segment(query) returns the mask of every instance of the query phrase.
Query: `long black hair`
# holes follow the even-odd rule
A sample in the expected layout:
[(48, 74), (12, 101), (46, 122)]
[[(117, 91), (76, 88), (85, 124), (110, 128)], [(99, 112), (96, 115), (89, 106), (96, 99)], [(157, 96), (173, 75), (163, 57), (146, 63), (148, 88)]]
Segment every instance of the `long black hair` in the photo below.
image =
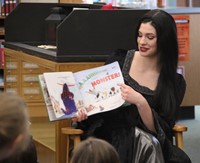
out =
[(170, 118), (174, 118), (174, 116), (176, 113), (176, 109), (178, 105), (179, 102), (177, 93), (176, 80), (176, 75), (178, 60), (178, 44), (177, 37), (176, 24), (172, 16), (163, 10), (156, 9), (150, 11), (143, 16), (140, 21), (137, 27), (136, 32), (136, 36), (135, 40), (137, 40), (138, 35), (138, 31), (142, 23), (149, 23), (155, 28), (157, 35), (157, 49), (159, 61), (159, 65), (161, 69), (156, 90), (156, 97), (158, 101), (157, 111), (159, 112), (161, 116)]

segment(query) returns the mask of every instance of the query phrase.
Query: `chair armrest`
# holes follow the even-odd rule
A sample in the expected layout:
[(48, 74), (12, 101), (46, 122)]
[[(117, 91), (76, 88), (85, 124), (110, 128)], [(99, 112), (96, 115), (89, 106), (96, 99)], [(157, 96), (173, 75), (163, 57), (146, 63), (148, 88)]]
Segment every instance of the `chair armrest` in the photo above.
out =
[(173, 127), (173, 131), (175, 136), (175, 142), (177, 146), (181, 149), (183, 149), (183, 132), (187, 131), (187, 127), (183, 125), (179, 124), (177, 124)]
[(174, 128), (173, 126), (173, 131), (176, 132), (183, 132), (187, 131), (187, 127), (183, 125), (179, 124), (175, 124)]
[(61, 128), (61, 130), (62, 134), (71, 135), (80, 135), (84, 133), (83, 130), (79, 129), (77, 129), (70, 127), (63, 127), (65, 128)]

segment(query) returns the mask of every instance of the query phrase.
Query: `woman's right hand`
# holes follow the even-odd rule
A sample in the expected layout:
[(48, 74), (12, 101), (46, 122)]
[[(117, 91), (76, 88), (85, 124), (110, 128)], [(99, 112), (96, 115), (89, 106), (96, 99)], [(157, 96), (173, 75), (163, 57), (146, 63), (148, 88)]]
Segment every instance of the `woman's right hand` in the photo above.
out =
[(88, 117), (85, 109), (80, 109), (80, 111), (79, 109), (77, 113), (72, 119), (72, 121), (75, 122), (80, 122), (87, 119)]

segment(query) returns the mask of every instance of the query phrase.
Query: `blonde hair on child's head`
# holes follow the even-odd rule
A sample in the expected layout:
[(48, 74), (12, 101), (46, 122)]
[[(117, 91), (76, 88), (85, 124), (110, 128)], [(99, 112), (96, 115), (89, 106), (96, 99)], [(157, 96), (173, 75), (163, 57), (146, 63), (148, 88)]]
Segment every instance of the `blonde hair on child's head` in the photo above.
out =
[(13, 143), (19, 136), (22, 137), (23, 141), (19, 140), (22, 142), (18, 146), (16, 150), (20, 151), (24, 149), (27, 145), (28, 144), (29, 124), (29, 120), (26, 106), (24, 100), (19, 97), (18, 96), (3, 92), (0, 92), (0, 151), (2, 150)]
[(104, 140), (96, 138), (91, 137), (83, 141), (74, 149), (71, 161), (71, 163), (110, 163), (120, 163), (118, 154), (113, 146)]

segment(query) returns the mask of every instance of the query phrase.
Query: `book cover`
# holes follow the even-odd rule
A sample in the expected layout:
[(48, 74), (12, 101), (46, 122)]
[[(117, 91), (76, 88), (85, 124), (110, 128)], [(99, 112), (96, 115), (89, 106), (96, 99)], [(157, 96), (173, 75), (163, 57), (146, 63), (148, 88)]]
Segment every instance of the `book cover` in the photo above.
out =
[(39, 81), (41, 88), (41, 89), (43, 96), (46, 107), (47, 113), (49, 117), (49, 120), (52, 121), (56, 120), (56, 115), (55, 117), (54, 109), (52, 105), (50, 97), (48, 92), (46, 83), (43, 75), (39, 75)]
[(39, 79), (45, 102), (47, 107), (47, 111), (49, 116), (50, 121), (62, 119), (71, 118), (77, 114), (78, 110), (83, 109), (87, 112), (88, 116), (99, 113), (112, 110), (117, 108), (122, 105), (124, 101), (121, 97), (120, 87), (119, 89), (118, 83), (124, 83), (122, 75), (118, 62), (115, 62), (110, 64), (73, 73), (71, 72), (54, 72), (46, 73), (39, 75)]

